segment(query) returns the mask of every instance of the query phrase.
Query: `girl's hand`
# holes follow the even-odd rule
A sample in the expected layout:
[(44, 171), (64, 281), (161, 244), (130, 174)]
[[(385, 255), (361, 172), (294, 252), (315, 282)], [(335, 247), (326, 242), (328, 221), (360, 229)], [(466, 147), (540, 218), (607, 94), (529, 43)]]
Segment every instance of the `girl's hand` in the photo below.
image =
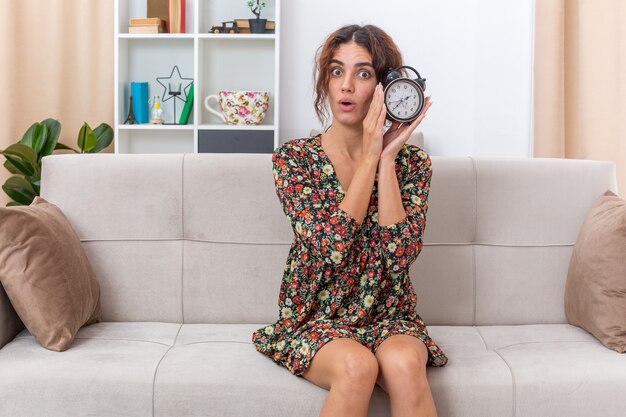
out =
[(363, 156), (379, 162), (383, 148), (383, 130), (386, 113), (383, 97), (383, 89), (381, 83), (376, 86), (368, 112), (362, 123), (363, 123)]
[(425, 104), (419, 116), (410, 124), (393, 121), (390, 127), (384, 135), (383, 148), (380, 158), (383, 159), (389, 159), (395, 162), (396, 157), (399, 152), (407, 141), (414, 130), (422, 121), (433, 102), (430, 99), (429, 95), (425, 100)]

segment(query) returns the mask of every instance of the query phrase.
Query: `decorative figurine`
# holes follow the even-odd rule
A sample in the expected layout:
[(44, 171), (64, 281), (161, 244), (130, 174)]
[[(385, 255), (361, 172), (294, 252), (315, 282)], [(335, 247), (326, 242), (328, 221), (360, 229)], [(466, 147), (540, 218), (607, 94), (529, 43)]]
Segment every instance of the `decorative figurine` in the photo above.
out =
[(130, 100), (129, 111), (128, 115), (125, 121), (124, 120), (124, 124), (138, 124), (138, 122), (135, 117), (134, 115), (133, 108), (133, 100), (132, 96), (130, 96)]
[(153, 124), (164, 124), (163, 113), (159, 96), (155, 95), (153, 98), (153, 100), (150, 118), (150, 123)]

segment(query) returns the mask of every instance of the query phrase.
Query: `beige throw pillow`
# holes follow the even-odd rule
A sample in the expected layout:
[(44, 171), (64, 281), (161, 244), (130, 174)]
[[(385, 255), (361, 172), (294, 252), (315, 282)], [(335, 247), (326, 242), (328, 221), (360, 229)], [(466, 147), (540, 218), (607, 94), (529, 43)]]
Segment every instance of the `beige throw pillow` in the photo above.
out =
[(565, 290), (565, 313), (569, 323), (585, 329), (607, 347), (621, 353), (626, 352), (626, 201), (608, 189), (592, 206), (583, 223), (575, 244), (570, 261)]
[(79, 327), (101, 321), (100, 288), (94, 272), (78, 237), (68, 220), (57, 206), (37, 196), (29, 206), (0, 207), (0, 280), (14, 309), (30, 332), (43, 347), (55, 351), (65, 351), (71, 346)]

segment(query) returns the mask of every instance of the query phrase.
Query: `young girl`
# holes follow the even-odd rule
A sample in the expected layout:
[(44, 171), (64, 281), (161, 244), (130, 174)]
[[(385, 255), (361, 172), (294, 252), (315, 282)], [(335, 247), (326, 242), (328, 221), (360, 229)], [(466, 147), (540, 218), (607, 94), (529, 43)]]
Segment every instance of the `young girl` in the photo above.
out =
[(426, 219), (431, 172), (431, 159), (420, 147), (406, 144), (410, 135), (421, 122), (432, 103), (428, 96), (420, 116), (410, 124), (394, 123), (384, 132), (386, 115), (381, 80), (386, 71), (403, 65), (401, 55), (392, 39), (377, 26), (348, 25), (332, 33), (318, 51), (315, 70), (316, 88), (315, 110), (321, 122), (325, 123), (328, 105), (332, 113), (332, 125), (322, 134), (288, 141), (277, 148), (272, 157), (276, 191), (282, 207), (294, 230), (294, 238), (285, 267), (279, 298), (279, 318), (275, 323), (254, 331), (252, 340), (257, 350), (294, 374), (330, 391), (320, 416), (366, 416), (373, 388), (376, 383), (390, 395), (392, 416), (437, 416), (426, 374), (426, 366), (444, 366), (449, 359), (429, 335), (422, 319), (416, 311), (416, 294), (408, 274), (409, 268), (421, 251)]

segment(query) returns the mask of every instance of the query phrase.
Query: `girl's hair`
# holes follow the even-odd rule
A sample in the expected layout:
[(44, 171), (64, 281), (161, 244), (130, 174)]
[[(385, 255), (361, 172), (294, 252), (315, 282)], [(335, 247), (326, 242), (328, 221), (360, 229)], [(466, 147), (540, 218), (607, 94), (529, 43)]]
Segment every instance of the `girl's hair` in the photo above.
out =
[(368, 50), (372, 57), (377, 82), (381, 81), (388, 68), (397, 68), (403, 65), (402, 55), (396, 45), (389, 35), (377, 26), (371, 25), (362, 26), (354, 24), (344, 26), (333, 32), (319, 48), (316, 53), (313, 75), (314, 83), (314, 106), (317, 117), (324, 126), (326, 124), (326, 120), (329, 115), (326, 106), (326, 100), (328, 96), (328, 84), (330, 73), (330, 64), (335, 52), (341, 44), (348, 43), (352, 41)]

